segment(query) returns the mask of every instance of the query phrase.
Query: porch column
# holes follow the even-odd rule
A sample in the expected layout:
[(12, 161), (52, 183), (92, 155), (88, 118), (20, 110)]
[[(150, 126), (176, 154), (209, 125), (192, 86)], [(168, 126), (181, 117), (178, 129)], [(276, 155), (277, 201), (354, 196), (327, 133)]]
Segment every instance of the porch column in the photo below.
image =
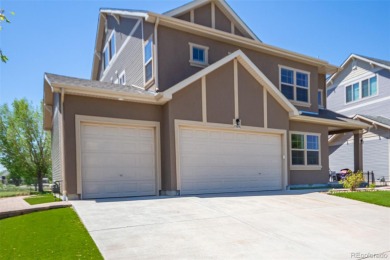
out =
[(356, 171), (361, 170), (363, 171), (363, 150), (362, 143), (363, 145), (362, 135), (362, 131), (360, 130), (353, 132), (354, 136), (354, 172), (358, 172)]

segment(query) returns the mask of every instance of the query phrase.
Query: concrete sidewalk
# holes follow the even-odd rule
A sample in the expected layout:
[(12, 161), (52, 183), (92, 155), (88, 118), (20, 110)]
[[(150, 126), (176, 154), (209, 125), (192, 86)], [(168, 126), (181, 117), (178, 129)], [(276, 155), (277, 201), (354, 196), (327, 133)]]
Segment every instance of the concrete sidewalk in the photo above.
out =
[(70, 207), (71, 205), (68, 201), (60, 201), (56, 202), (33, 205), (29, 204), (23, 199), (31, 196), (17, 196), (19, 197), (1, 198), (0, 201), (0, 219), (21, 215), (33, 212), (66, 207)]

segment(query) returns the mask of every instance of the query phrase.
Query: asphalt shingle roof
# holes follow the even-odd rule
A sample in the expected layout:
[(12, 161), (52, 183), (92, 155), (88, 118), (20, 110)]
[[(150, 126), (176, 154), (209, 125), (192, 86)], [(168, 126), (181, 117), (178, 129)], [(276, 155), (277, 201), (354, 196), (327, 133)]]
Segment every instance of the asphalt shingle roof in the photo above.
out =
[(375, 62), (380, 63), (387, 66), (390, 66), (390, 61), (379, 59), (366, 56), (358, 54), (355, 55), (362, 57), (363, 58), (365, 58), (371, 60)]
[(50, 84), (63, 84), (69, 86), (81, 87), (87, 90), (96, 89), (107, 90), (124, 93), (140, 94), (141, 95), (155, 96), (155, 93), (143, 90), (143, 89), (132, 86), (116, 84), (108, 82), (103, 82), (78, 78), (59, 75), (47, 73), (44, 73)]

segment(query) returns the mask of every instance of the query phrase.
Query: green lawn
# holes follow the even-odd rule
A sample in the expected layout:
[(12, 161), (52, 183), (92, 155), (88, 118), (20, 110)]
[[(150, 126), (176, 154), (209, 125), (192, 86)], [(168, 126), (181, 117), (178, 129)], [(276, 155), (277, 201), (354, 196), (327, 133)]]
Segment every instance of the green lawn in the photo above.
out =
[(345, 192), (335, 193), (331, 194), (340, 197), (347, 198), (360, 201), (369, 203), (383, 206), (388, 207), (390, 207), (390, 191), (369, 191), (367, 192)]
[(58, 209), (38, 212), (20, 216), (0, 220), (0, 259), (103, 259), (92, 239), (74, 211), (70, 208)]
[(39, 195), (23, 199), (31, 205), (47, 203), (59, 201), (58, 197), (56, 200), (55, 197), (51, 194), (42, 194), (44, 195)]

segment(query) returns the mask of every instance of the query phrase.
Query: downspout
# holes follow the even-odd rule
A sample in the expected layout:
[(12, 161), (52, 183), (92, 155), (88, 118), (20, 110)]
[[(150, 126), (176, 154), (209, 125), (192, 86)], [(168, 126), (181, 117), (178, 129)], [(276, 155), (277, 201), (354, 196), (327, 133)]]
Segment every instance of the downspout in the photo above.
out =
[(64, 106), (65, 92), (64, 88), (61, 88), (61, 142), (61, 157), (62, 181), (63, 183), (62, 184), (64, 189), (63, 192), (63, 198), (62, 198), (64, 201), (67, 200), (66, 182), (65, 173), (65, 161), (64, 136), (64, 128), (65, 130), (64, 123)]
[(158, 46), (157, 48), (158, 42), (157, 31), (160, 19), (157, 17), (154, 28), (154, 63), (155, 79), (156, 93), (159, 89), (158, 70)]

